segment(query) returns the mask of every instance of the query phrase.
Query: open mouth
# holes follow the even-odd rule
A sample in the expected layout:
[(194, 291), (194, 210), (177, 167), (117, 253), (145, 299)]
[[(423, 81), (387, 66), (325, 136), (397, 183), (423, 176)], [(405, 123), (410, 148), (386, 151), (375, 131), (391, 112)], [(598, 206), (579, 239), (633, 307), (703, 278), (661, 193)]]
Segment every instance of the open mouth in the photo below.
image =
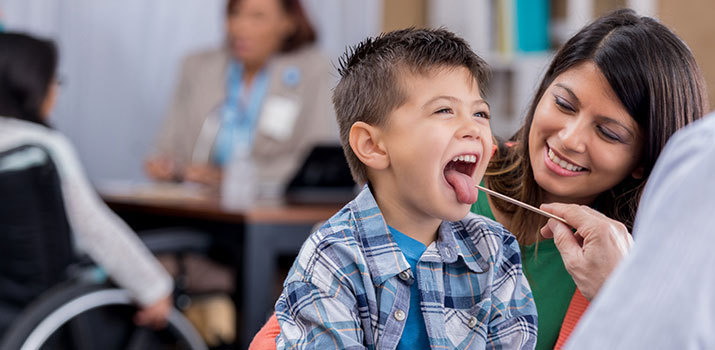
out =
[(471, 177), (475, 171), (478, 158), (478, 156), (473, 154), (469, 155), (462, 155), (454, 157), (445, 167), (444, 171), (446, 175), (446, 173), (451, 170), (453, 170)]
[(454, 157), (444, 168), (444, 176), (447, 181), (454, 189), (459, 202), (467, 204), (473, 204), (477, 199), (478, 192), (475, 186), (476, 184), (473, 178), (474, 173), (480, 157), (476, 154), (465, 154)]

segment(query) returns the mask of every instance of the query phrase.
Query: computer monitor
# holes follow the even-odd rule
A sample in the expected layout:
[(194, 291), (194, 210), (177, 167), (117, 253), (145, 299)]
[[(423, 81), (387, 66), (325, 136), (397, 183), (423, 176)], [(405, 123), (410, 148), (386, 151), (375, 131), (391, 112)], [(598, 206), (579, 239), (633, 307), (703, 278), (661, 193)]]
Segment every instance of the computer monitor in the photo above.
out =
[(346, 203), (353, 199), (358, 189), (351, 175), (342, 147), (338, 144), (325, 144), (315, 146), (305, 159), (303, 163), (285, 189), (285, 200), (290, 203), (299, 204), (325, 204)]

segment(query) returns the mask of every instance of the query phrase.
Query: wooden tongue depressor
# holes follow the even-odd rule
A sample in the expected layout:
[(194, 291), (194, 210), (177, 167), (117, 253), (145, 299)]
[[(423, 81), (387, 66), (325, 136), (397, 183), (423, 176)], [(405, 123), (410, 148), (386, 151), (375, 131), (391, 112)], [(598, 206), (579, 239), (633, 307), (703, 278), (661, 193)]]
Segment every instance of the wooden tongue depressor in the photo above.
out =
[(484, 192), (488, 194), (508, 202), (526, 209), (547, 217), (555, 219), (560, 221), (570, 227), (570, 225), (562, 218), (553, 214), (547, 212), (535, 207), (494, 191), (479, 185), (475, 185), (475, 187)]

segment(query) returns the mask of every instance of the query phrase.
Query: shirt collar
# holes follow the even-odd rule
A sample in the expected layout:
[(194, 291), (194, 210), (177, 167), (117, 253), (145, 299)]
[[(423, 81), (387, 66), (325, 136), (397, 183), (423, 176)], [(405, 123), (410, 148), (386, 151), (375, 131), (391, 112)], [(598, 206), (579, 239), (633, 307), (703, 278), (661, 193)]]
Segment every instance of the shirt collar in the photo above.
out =
[(474, 273), (482, 273), (488, 270), (489, 262), (480, 253), (472, 240), (462, 221), (452, 222), (443, 221), (440, 226), (437, 240), (430, 245), (422, 256), (422, 261), (435, 262), (441, 262), (449, 264), (454, 263), (461, 257), (467, 267)]
[(368, 185), (365, 185), (356, 198), (348, 204), (354, 219), (355, 235), (364, 255), (374, 284), (379, 285), (403, 271), (409, 269), (409, 265), (389, 232), (387, 225)]

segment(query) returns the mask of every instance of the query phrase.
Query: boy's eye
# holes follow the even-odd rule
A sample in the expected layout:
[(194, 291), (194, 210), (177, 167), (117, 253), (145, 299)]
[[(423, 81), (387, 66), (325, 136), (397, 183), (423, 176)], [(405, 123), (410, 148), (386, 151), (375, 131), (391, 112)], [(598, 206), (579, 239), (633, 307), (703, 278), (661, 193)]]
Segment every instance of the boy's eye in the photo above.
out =
[(450, 108), (442, 108), (438, 110), (434, 113), (442, 114), (447, 113), (452, 113), (452, 109)]
[(485, 112), (477, 112), (472, 115), (479, 118), (490, 119), (490, 117), (489, 113)]

